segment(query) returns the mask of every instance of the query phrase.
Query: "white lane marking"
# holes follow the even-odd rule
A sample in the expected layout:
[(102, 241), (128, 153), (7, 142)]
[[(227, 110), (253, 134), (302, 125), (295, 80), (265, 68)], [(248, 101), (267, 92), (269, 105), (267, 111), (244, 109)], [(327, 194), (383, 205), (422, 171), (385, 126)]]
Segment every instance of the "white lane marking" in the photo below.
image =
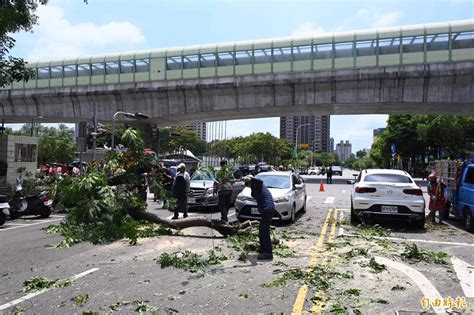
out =
[(350, 209), (346, 209), (342, 208), (340, 209), (338, 208), (339, 211), (350, 211)]
[(312, 196), (307, 196), (307, 200), (305, 201), (310, 201), (312, 198)]
[(27, 224), (13, 223), (7, 223), (3, 226), (7, 227), (12, 225), (15, 226), (26, 226), (31, 224)]
[[(382, 257), (375, 257), (375, 259), (378, 263), (386, 265), (401, 272), (411, 279), (418, 287), (422, 291), (423, 295), (431, 300), (438, 298), (442, 301), (443, 299), (438, 291), (426, 277), (421, 273), (413, 268), (401, 263)], [(432, 307), (436, 313), (445, 313), (445, 308), (441, 307)]]
[[(474, 244), (470, 243), (453, 242), (439, 241), (430, 240), (414, 239), (399, 238), (393, 237), (386, 237), (370, 236), (370, 238), (385, 240), (399, 241), (406, 242), (413, 242), (428, 243), (446, 245), (452, 245), (465, 246), (474, 247)], [(358, 237), (358, 235), (350, 234), (345, 234), (346, 236), (353, 237)]]
[(342, 193), (345, 193), (346, 191), (347, 190), (342, 190)]
[(236, 215), (236, 212), (234, 211), (230, 211), (228, 214), (228, 218), (232, 217)]
[(335, 197), (327, 197), (325, 201), (324, 200), (324, 204), (333, 204), (335, 200)]
[[(339, 227), (338, 236), (340, 236), (344, 234), (344, 230), (342, 226)], [(345, 212), (340, 212), (340, 216), (339, 218), (341, 223), (343, 221), (344, 213)], [(338, 208), (337, 210), (339, 210)]]
[[(52, 289), (53, 288), (48, 288), (50, 289), (45, 289), (35, 292), (26, 295), (22, 297), (5, 304), (1, 305), (0, 306), (0, 310), (4, 310), (10, 307), (25, 301), (39, 295), (48, 291)], [(98, 268), (93, 268), (74, 276), (69, 279), (74, 280), (76, 280), (87, 275), (96, 271), (100, 269)]]
[(38, 222), (30, 224), (21, 225), (19, 226), (15, 226), (10, 228), (10, 227), (6, 229), (0, 229), (0, 232), (12, 230), (14, 229), (26, 227), (33, 226), (35, 225), (48, 223), (62, 220), (62, 217), (61, 219), (57, 219), (46, 221)]
[(454, 269), (459, 280), (462, 288), (466, 297), (470, 298), (474, 297), (474, 276), (473, 269), (474, 271), (474, 266), (470, 265), (462, 260), (452, 255), (451, 259)]

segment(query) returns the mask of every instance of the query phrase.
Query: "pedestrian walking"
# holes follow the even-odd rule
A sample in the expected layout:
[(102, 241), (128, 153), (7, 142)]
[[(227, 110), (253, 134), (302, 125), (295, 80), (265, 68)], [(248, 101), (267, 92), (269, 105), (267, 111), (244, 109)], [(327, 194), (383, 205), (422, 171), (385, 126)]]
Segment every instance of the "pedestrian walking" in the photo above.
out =
[(333, 173), (332, 169), (332, 165), (330, 165), (327, 169), (326, 173), (327, 179), (327, 184), (332, 184), (332, 177)]
[(261, 215), (261, 220), (259, 224), (259, 237), (260, 247), (257, 259), (262, 260), (273, 260), (271, 239), (270, 232), (270, 227), (271, 221), (275, 212), (275, 207), (272, 195), (268, 189), (264, 184), (262, 180), (256, 178), (251, 175), (243, 177), (246, 186), (251, 188), (251, 195), (256, 200), (259, 211)]
[(184, 163), (178, 164), (178, 173), (177, 173), (173, 183), (173, 194), (176, 199), (176, 206), (174, 210), (174, 215), (172, 218), (173, 220), (179, 218), (179, 212), (183, 212), (183, 218), (186, 218), (188, 215), (187, 210), (188, 212), (188, 197), (190, 186), (190, 176), (186, 171), (186, 167)]
[(444, 195), (444, 191), (446, 186), (442, 182), (438, 182), (436, 174), (432, 172), (428, 177), (429, 182), (427, 188), (428, 195), (430, 196), (429, 207), (430, 211), (427, 218), (431, 223), (435, 223), (435, 215), (438, 210), (439, 224), (443, 224), (441, 211), (446, 211), (447, 201)]
[(221, 220), (224, 222), (228, 222), (228, 213), (231, 202), (231, 198), (233, 190), (233, 186), (231, 181), (232, 177), (232, 169), (228, 168), (226, 159), (220, 162), (221, 169), (216, 172), (216, 179), (214, 182), (214, 193), (217, 193), (218, 199), (218, 207), (221, 213)]

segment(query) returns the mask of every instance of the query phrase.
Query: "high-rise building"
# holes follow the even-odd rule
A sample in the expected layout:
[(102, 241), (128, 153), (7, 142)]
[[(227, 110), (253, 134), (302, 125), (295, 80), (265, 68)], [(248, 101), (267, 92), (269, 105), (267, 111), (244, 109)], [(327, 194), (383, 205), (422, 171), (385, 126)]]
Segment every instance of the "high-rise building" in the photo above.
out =
[(340, 143), (336, 144), (336, 153), (340, 161), (346, 161), (350, 156), (352, 152), (352, 144), (347, 139), (345, 142), (342, 140), (341, 139)]
[(283, 138), (293, 145), (296, 143), (296, 132), (299, 125), (310, 124), (306, 126), (300, 127), (298, 133), (298, 140), (297, 142), (299, 147), (307, 145), (309, 150), (316, 152), (330, 152), (330, 115), (311, 115), (309, 116), (286, 116), (280, 118), (280, 138)]
[(200, 139), (206, 141), (207, 134), (207, 130), (206, 123), (204, 122), (198, 122), (200, 123), (195, 123), (186, 125), (186, 126), (189, 130), (193, 131), (197, 134)]

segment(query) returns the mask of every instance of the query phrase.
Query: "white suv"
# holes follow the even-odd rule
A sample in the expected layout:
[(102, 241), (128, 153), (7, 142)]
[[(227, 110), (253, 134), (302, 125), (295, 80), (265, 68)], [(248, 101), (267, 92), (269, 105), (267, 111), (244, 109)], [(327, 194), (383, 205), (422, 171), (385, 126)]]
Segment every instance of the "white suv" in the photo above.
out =
[(308, 175), (320, 175), (321, 171), (321, 167), (310, 167), (308, 170)]
[(381, 169), (371, 169), (361, 171), (353, 187), (351, 198), (351, 223), (358, 223), (361, 218), (387, 217), (392, 220), (401, 219), (414, 223), (417, 227), (422, 228), (425, 222), (425, 202), (421, 188), (417, 186), (412, 177), (407, 172), (399, 170)]

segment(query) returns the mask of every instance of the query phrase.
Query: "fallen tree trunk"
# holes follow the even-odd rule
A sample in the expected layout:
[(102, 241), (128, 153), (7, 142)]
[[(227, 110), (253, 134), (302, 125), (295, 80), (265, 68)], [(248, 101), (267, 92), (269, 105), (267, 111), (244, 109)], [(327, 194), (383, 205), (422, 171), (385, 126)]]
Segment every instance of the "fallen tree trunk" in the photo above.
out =
[(232, 223), (224, 222), (218, 219), (210, 219), (203, 217), (190, 217), (183, 219), (173, 220), (160, 217), (153, 213), (145, 211), (136, 211), (132, 210), (128, 212), (131, 217), (137, 220), (144, 220), (158, 224), (162, 224), (173, 229), (183, 229), (193, 227), (207, 227), (215, 230), (224, 236), (229, 236), (241, 233), (249, 233), (252, 229), (252, 225), (254, 221), (247, 221), (241, 224), (240, 222)]

